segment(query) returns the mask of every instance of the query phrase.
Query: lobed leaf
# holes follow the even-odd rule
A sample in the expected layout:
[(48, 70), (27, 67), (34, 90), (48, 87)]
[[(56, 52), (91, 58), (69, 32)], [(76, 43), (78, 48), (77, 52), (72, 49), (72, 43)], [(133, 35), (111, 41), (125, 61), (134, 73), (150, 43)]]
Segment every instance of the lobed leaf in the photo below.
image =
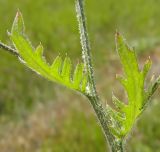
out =
[(151, 63), (150, 59), (146, 62), (143, 69), (141, 70), (140, 71), (135, 52), (132, 48), (129, 48), (122, 36), (118, 33), (116, 35), (116, 48), (120, 58), (122, 66), (123, 66), (124, 76), (117, 76), (117, 78), (124, 88), (127, 94), (128, 100), (128, 104), (125, 104), (125, 103), (121, 101), (113, 95), (112, 96), (112, 100), (115, 106), (116, 110), (114, 110), (110, 106), (109, 111), (107, 109), (107, 113), (109, 113), (111, 119), (111, 124), (110, 128), (112, 133), (119, 138), (123, 138), (131, 129), (138, 116), (142, 113), (144, 106), (144, 105), (147, 101), (147, 94), (145, 90), (144, 85), (145, 78), (147, 74), (151, 67)]
[(41, 44), (35, 49), (31, 44), (27, 37), (25, 36), (24, 29), (25, 29), (24, 24), (23, 18), (21, 13), (17, 11), (17, 14), (13, 23), (11, 31), (10, 37), (20, 57), (20, 60), (24, 62), (26, 66), (27, 66), (47, 79), (53, 81), (57, 82), (65, 86), (83, 93), (86, 93), (87, 82), (87, 78), (85, 73), (84, 72), (84, 67), (82, 63), (77, 65), (73, 77), (72, 70), (72, 65), (71, 61), (69, 57), (65, 57), (64, 62), (60, 56), (59, 56), (55, 59), (52, 65), (50, 65), (46, 62), (44, 57), (43, 54), (43, 47)]

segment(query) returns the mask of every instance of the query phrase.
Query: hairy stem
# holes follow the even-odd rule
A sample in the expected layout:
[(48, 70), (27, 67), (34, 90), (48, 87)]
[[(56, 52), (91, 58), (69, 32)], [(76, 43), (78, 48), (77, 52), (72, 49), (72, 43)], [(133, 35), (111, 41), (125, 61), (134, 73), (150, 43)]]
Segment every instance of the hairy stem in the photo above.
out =
[[(124, 144), (125, 140), (122, 138), (123, 139), (118, 138), (111, 133), (110, 128), (111, 122), (111, 118), (106, 111), (106, 107), (104, 107), (99, 97), (97, 92), (95, 83), (94, 78), (94, 72), (91, 57), (91, 50), (89, 42), (88, 34), (87, 30), (85, 14), (84, 11), (83, 0), (76, 0), (76, 7), (78, 22), (79, 22), (80, 36), (82, 48), (82, 58), (85, 65), (85, 69), (88, 74), (88, 79), (89, 83), (87, 87), (87, 91), (86, 95), (90, 102), (92, 106), (99, 121), (106, 138), (110, 146), (110, 150), (113, 152), (124, 152)], [(147, 100), (149, 100), (153, 94), (157, 89), (160, 84), (160, 76), (151, 86), (149, 89), (147, 97)], [(1, 48), (8, 52), (17, 57), (20, 57), (19, 53), (13, 48), (1, 42), (0, 43), (0, 48)]]
[(0, 48), (5, 49), (3, 50), (7, 51), (12, 54), (18, 57), (19, 57), (19, 55), (16, 50), (12, 48), (9, 46), (8, 46), (5, 44), (1, 42), (0, 43)]
[(89, 81), (89, 87), (88, 89), (89, 91), (87, 96), (91, 103), (94, 110), (101, 125), (103, 131), (111, 147), (112, 152), (123, 152), (122, 144), (121, 140), (117, 139), (111, 133), (109, 127), (110, 120), (108, 115), (107, 115), (98, 95), (96, 89), (94, 78), (93, 67), (91, 59), (91, 52), (88, 35), (86, 24), (86, 20), (84, 11), (83, 0), (76, 0), (76, 7), (78, 22), (79, 22), (80, 36), (82, 48), (82, 58), (86, 67), (87, 72), (89, 73), (88, 77)]
[(102, 129), (106, 138), (107, 142), (107, 145), (109, 142), (110, 150), (112, 152), (125, 152), (123, 144), (124, 141), (125, 143), (125, 140), (123, 139), (116, 138), (116, 137), (112, 135), (109, 128), (109, 124), (111, 124), (110, 116), (105, 112), (105, 109), (104, 109), (102, 104), (99, 98), (95, 96), (88, 96), (89, 101), (91, 101), (92, 106), (100, 123)]
[(93, 69), (91, 58), (90, 44), (89, 43), (88, 34), (86, 24), (85, 14), (84, 13), (83, 0), (78, 0), (76, 1), (76, 5), (77, 17), (79, 22), (80, 36), (82, 48), (82, 58), (84, 62), (86, 69), (89, 74), (88, 76), (89, 80), (89, 86), (88, 91), (89, 89), (89, 94), (93, 96), (97, 96), (97, 94), (94, 80)]

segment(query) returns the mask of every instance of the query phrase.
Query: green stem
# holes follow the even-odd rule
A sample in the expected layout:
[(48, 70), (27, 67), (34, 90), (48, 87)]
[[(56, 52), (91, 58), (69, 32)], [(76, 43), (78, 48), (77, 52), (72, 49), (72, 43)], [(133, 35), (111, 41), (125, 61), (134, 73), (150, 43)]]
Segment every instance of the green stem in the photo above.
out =
[(94, 77), (93, 67), (91, 59), (91, 52), (88, 35), (86, 24), (86, 20), (84, 11), (83, 0), (76, 0), (76, 7), (78, 22), (79, 22), (80, 36), (82, 48), (82, 58), (84, 62), (88, 74), (89, 83), (88, 94), (87, 96), (93, 108), (100, 123), (103, 131), (108, 141), (111, 148), (112, 152), (123, 152), (122, 144), (121, 140), (117, 139), (116, 138), (116, 137), (112, 135), (109, 128), (109, 124), (111, 124), (109, 116), (107, 115), (100, 99), (97, 93), (95, 84)]
[(1, 48), (7, 51), (15, 56), (19, 57), (19, 55), (16, 50), (12, 48), (9, 46), (8, 46), (5, 44), (1, 42), (0, 43), (0, 48)]
[(93, 68), (91, 58), (91, 51), (89, 42), (87, 29), (86, 24), (85, 14), (84, 13), (83, 0), (78, 0), (76, 1), (76, 5), (77, 17), (79, 22), (80, 36), (82, 48), (82, 58), (84, 62), (86, 69), (89, 74), (88, 76), (90, 84), (89, 82), (89, 89), (88, 87), (89, 94), (93, 96), (97, 96), (97, 93), (94, 80)]
[(110, 120), (110, 116), (105, 112), (105, 109), (104, 109), (102, 104), (99, 98), (95, 96), (88, 96), (89, 101), (91, 101), (91, 104), (95, 112), (99, 122), (100, 122), (100, 123), (102, 130), (103, 131), (106, 138), (107, 144), (109, 143), (110, 149), (111, 152), (125, 152), (124, 149), (124, 148), (123, 144), (124, 140), (117, 138), (111, 134), (113, 133), (110, 132), (109, 125), (110, 124), (111, 124)]

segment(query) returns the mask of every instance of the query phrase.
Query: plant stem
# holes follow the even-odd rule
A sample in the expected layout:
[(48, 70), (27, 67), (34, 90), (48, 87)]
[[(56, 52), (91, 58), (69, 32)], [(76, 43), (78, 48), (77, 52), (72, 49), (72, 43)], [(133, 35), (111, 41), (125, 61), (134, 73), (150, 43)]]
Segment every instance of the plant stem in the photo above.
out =
[(113, 133), (111, 133), (109, 128), (109, 124), (111, 124), (110, 116), (105, 112), (105, 109), (104, 109), (102, 104), (99, 98), (95, 96), (88, 96), (89, 101), (90, 101), (93, 108), (100, 123), (102, 129), (106, 138), (107, 144), (109, 143), (110, 149), (111, 152), (125, 152), (123, 142), (126, 140), (117, 138), (116, 137), (111, 134)]
[(84, 62), (86, 69), (89, 74), (89, 76), (88, 74), (90, 84), (89, 85), (89, 89), (87, 89), (91, 92), (90, 93), (92, 96), (96, 96), (97, 94), (94, 80), (93, 69), (91, 58), (90, 44), (89, 43), (88, 34), (86, 24), (83, 4), (83, 0), (77, 0), (76, 5), (77, 17), (79, 22), (80, 36), (82, 48), (82, 58)]
[(1, 42), (0, 43), (0, 48), (5, 49), (3, 50), (7, 51), (15, 56), (19, 57), (19, 55), (16, 50), (12, 48), (9, 46), (8, 46), (5, 44)]
[(111, 148), (112, 152), (123, 152), (123, 146), (122, 141), (118, 139), (114, 136), (111, 133), (109, 128), (110, 120), (110, 116), (107, 115), (100, 99), (97, 93), (94, 78), (93, 67), (91, 59), (91, 52), (88, 35), (86, 24), (86, 20), (84, 11), (83, 0), (76, 0), (76, 7), (78, 22), (79, 22), (80, 36), (82, 48), (82, 58), (84, 62), (86, 69), (89, 75), (88, 76), (89, 86), (88, 91), (89, 91), (87, 95), (88, 98), (91, 103), (92, 106), (101, 125), (103, 131), (106, 137), (106, 139), (108, 139), (109, 144)]

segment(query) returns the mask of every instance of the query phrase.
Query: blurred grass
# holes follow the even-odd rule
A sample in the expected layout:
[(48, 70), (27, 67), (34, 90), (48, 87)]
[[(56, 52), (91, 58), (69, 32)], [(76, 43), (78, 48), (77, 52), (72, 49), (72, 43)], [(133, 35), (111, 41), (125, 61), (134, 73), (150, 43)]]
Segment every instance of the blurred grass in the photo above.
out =
[[(106, 150), (104, 138), (91, 109), (86, 101), (77, 95), (72, 95), (75, 93), (58, 85), (50, 83), (34, 73), (21, 64), (16, 58), (5, 52), (0, 51), (0, 71), (1, 75), (0, 80), (0, 148), (4, 152), (37, 152), (70, 152), (81, 152), (85, 151), (89, 152), (104, 151)], [(114, 34), (117, 29), (123, 33), (131, 45), (136, 47), (141, 60), (148, 54), (153, 58), (154, 66), (154, 73), (158, 74), (158, 61), (160, 54), (154, 51), (158, 48), (160, 40), (160, 14), (159, 12), (160, 0), (123, 0), (119, 1), (115, 0), (86, 0), (86, 5), (87, 12), (89, 33), (91, 42), (94, 65), (96, 68), (96, 78), (98, 85), (98, 90), (106, 101), (106, 97), (110, 101), (112, 87), (113, 85), (118, 95), (121, 96), (123, 90), (116, 84), (114, 77), (116, 72), (121, 72), (116, 52), (114, 50)], [(74, 61), (74, 64), (80, 60), (81, 48), (79, 42), (78, 26), (74, 9), (74, 0), (67, 1), (61, 0), (39, 0), (35, 2), (31, 0), (0, 0), (0, 21), (0, 40), (10, 44), (6, 31), (11, 29), (12, 22), (18, 8), (22, 11), (24, 18), (27, 32), (34, 45), (38, 45), (40, 41), (44, 45), (46, 58), (51, 63), (54, 57), (60, 53), (64, 55), (67, 53)], [(133, 138), (127, 146), (129, 152), (160, 152), (159, 140), (160, 138), (159, 120), (158, 99), (157, 99), (146, 114), (139, 123), (133, 134)]]

